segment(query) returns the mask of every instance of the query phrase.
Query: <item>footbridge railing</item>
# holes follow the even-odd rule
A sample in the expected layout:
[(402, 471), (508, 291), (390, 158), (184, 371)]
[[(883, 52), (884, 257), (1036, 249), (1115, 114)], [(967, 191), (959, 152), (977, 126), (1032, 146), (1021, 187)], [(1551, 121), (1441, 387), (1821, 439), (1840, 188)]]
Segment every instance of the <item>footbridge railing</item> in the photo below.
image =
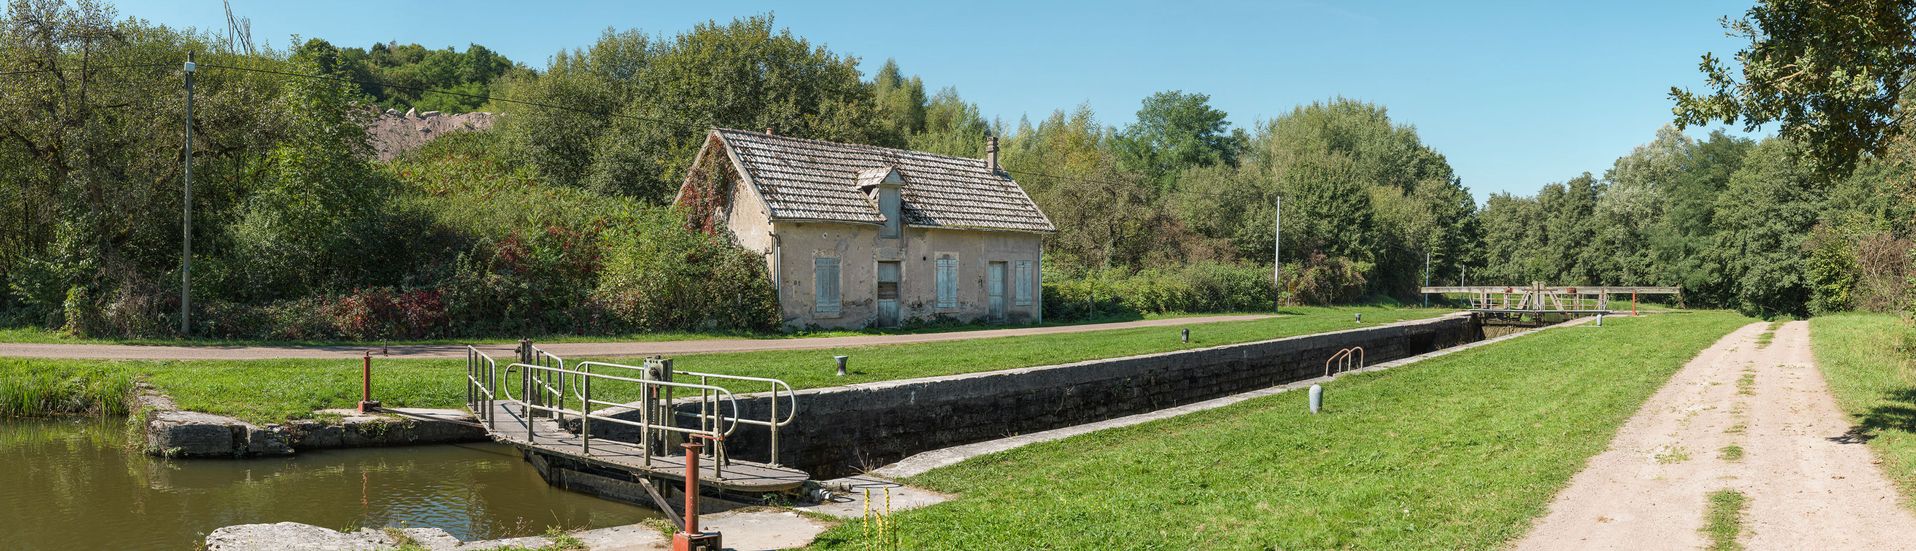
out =
[[(741, 425), (766, 427), (770, 440), (770, 466), (778, 467), (779, 429), (794, 421), (798, 403), (790, 385), (778, 379), (674, 370), (669, 359), (649, 358), (641, 366), (588, 360), (573, 363), (530, 346), (521, 347), (521, 360), (500, 368), (497, 362), (476, 348), (468, 347), (467, 404), (493, 433), (540, 447), (558, 445), (547, 431), (544, 443), (533, 418), (550, 417), (569, 432), (559, 439), (576, 442), (580, 455), (592, 455), (594, 440), (606, 440), (593, 434), (592, 425), (608, 423), (639, 429), (638, 442), (616, 441), (622, 446), (635, 446), (643, 450), (643, 465), (650, 468), (654, 456), (670, 456), (676, 452), (675, 444), (699, 437), (713, 441), (702, 453), (712, 458), (716, 469), (732, 464), (725, 445)], [(769, 414), (762, 418), (742, 416), (738, 398), (728, 386), (769, 388)], [(501, 428), (502, 416), (523, 416), (523, 428), (519, 419), (502, 420), (510, 424)], [(568, 420), (577, 421), (576, 434), (565, 424)]]

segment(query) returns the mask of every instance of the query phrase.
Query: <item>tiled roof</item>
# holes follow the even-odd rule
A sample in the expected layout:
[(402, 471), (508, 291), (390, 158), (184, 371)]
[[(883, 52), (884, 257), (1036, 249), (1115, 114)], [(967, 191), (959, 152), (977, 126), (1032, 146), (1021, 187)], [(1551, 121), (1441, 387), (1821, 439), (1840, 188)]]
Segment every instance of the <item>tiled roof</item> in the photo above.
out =
[(984, 160), (945, 156), (915, 151), (786, 137), (732, 129), (713, 130), (734, 157), (770, 209), (773, 220), (815, 220), (878, 224), (884, 221), (877, 207), (859, 188), (860, 184), (885, 175), (884, 169), (896, 169), (905, 182), (900, 191), (905, 224), (918, 227), (957, 228), (1041, 232), (1056, 231), (1054, 226), (1016, 182), (1006, 172), (988, 169)]

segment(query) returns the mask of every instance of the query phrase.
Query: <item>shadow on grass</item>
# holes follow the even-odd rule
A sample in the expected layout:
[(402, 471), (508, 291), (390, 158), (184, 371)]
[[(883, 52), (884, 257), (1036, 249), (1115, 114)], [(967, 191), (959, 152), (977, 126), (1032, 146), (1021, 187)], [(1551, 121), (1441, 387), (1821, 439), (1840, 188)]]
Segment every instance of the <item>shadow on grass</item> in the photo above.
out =
[(1877, 405), (1859, 417), (1859, 422), (1842, 435), (1829, 437), (1830, 441), (1847, 444), (1865, 443), (1885, 432), (1895, 432), (1916, 433), (1916, 387), (1904, 387), (1887, 392), (1884, 398), (1891, 403)]

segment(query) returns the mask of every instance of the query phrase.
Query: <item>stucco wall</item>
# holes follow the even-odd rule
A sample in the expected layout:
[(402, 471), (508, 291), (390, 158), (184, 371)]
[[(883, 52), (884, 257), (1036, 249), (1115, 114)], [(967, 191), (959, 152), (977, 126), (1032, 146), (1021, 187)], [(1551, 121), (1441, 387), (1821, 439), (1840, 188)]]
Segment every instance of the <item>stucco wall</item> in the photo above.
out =
[[(965, 322), (988, 316), (987, 270), (990, 262), (1006, 262), (1005, 301), (1007, 323), (1028, 323), (1036, 320), (1040, 308), (1038, 274), (1042, 237), (1036, 234), (905, 227), (900, 238), (879, 238), (879, 226), (814, 222), (780, 222), (771, 224), (782, 257), (774, 261), (768, 249), (768, 263), (779, 271), (780, 294), (785, 324), (798, 327), (853, 328), (868, 327), (877, 321), (876, 277), (878, 261), (899, 261), (901, 271), (899, 295), (901, 321), (931, 320), (943, 315)], [(820, 257), (840, 258), (841, 312), (835, 316), (820, 315), (816, 309), (814, 259)], [(955, 254), (958, 260), (957, 308), (936, 308), (935, 260), (940, 253)], [(1032, 261), (1031, 303), (1026, 306), (1017, 304), (1017, 261)], [(749, 225), (741, 224), (734, 231), (752, 231)]]
[(772, 227), (767, 216), (764, 204), (742, 179), (732, 178), (730, 182), (731, 187), (723, 215), (738, 244), (747, 250), (763, 252), (768, 255), (773, 248)]

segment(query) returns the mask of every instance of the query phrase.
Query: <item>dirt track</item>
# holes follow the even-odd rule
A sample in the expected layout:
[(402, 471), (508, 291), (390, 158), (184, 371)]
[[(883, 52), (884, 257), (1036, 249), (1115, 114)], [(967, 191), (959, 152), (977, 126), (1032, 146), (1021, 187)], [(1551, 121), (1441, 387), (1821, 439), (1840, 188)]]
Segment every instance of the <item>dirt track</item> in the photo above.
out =
[[(1264, 319), (1271, 315), (1218, 315), (1096, 324), (1012, 328), (913, 334), (799, 338), (682, 340), (678, 341), (582, 343), (541, 343), (538, 348), (554, 354), (569, 357), (604, 357), (696, 354), (701, 353), (812, 349), (950, 341), (1015, 336), (1072, 333), (1143, 327), (1183, 326), (1219, 322)], [(95, 344), (40, 344), (0, 343), (0, 357), (27, 357), (83, 359), (226, 360), (315, 358), (329, 359), (358, 357), (371, 347), (366, 345), (294, 347), (284, 346), (150, 346)], [(391, 346), (384, 351), (394, 358), (465, 358), (465, 347), (461, 345)], [(496, 356), (510, 356), (516, 344), (490, 344), (477, 347)]]
[[(1549, 512), (1515, 548), (1526, 549), (1703, 549), (1709, 542), (1701, 532), (1709, 493), (1723, 489), (1739, 490), (1749, 497), (1741, 542), (1751, 549), (1916, 549), (1916, 518), (1904, 506), (1865, 445), (1842, 438), (1851, 426), (1831, 398), (1821, 373), (1812, 362), (1807, 322), (1791, 322), (1778, 329), (1770, 346), (1760, 348), (1755, 342), (1768, 324), (1751, 324), (1731, 333), (1685, 366), (1621, 429), (1608, 450), (1595, 457), (1551, 503)], [(1720, 457), (1721, 448), (1740, 445), (1745, 457), (1732, 461)]]

